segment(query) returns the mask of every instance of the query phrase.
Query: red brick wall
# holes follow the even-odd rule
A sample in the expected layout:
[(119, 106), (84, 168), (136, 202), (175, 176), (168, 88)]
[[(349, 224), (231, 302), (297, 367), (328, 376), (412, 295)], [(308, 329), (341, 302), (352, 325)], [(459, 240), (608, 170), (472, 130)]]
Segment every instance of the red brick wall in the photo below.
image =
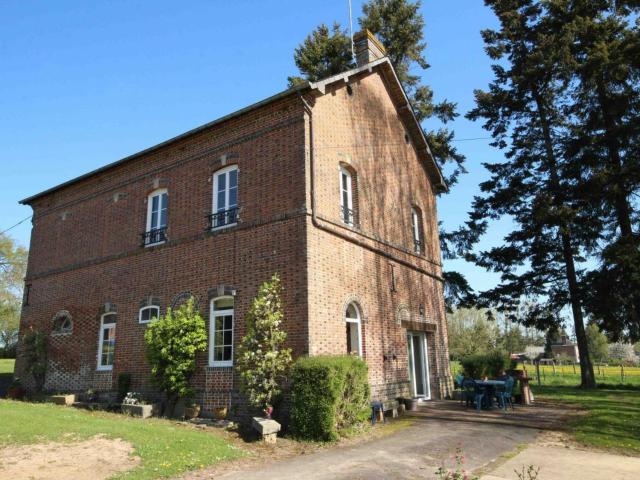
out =
[[(133, 373), (133, 389), (149, 391), (149, 370), (144, 361), (143, 340), (145, 325), (138, 322), (138, 311), (141, 301), (150, 295), (157, 296), (163, 313), (176, 295), (188, 290), (198, 297), (203, 317), (209, 318), (209, 290), (223, 284), (236, 288), (234, 343), (244, 335), (244, 315), (260, 284), (277, 271), (281, 274), (285, 291), (286, 325), (290, 344), (298, 355), (307, 352), (305, 211), (304, 181), (304, 160), (301, 148), (305, 134), (300, 101), (291, 97), (122, 165), (36, 201), (27, 279), (31, 283), (29, 305), (23, 308), (21, 329), (33, 326), (51, 332), (53, 315), (65, 308), (73, 317), (74, 327), (71, 335), (50, 336), (50, 365), (45, 388), (56, 390), (114, 389), (119, 372)], [(206, 215), (211, 213), (213, 172), (222, 166), (221, 156), (227, 155), (226, 164), (239, 164), (240, 225), (222, 232), (206, 233)], [(138, 245), (146, 222), (146, 195), (158, 185), (169, 189), (168, 244), (145, 249)], [(208, 354), (203, 354), (198, 363), (198, 372), (194, 380), (198, 388), (212, 387), (204, 397), (206, 408), (226, 403), (234, 383), (230, 368), (207, 368)], [(117, 305), (116, 352), (113, 372), (96, 372), (100, 309), (107, 301)], [(59, 212), (67, 212), (64, 221)], [(19, 359), (17, 369), (24, 368)], [(121, 197), (114, 202), (116, 192)]]
[[(394, 398), (408, 389), (407, 350), (406, 329), (398, 324), (398, 309), (407, 308), (412, 320), (436, 323), (437, 331), (427, 335), (432, 393), (434, 397), (447, 394), (450, 379), (442, 283), (438, 279), (441, 275), (440, 257), (435, 196), (425, 171), (418, 159), (389, 95), (380, 75), (363, 75), (350, 80), (353, 94), (349, 96), (345, 83), (340, 83), (325, 95), (309, 100), (312, 105), (311, 122), (313, 131), (314, 185), (318, 229), (309, 224), (309, 318), (314, 319), (310, 328), (310, 350), (312, 354), (346, 352), (345, 306), (351, 298), (359, 303), (365, 319), (363, 323), (363, 351), (369, 367), (373, 396), (380, 398)], [(360, 225), (353, 228), (343, 226), (340, 218), (339, 169), (341, 164), (348, 164), (357, 173), (357, 193), (353, 199)], [(422, 210), (425, 255), (414, 255), (411, 215), (412, 204)], [(347, 235), (353, 241), (347, 241), (338, 235)]]

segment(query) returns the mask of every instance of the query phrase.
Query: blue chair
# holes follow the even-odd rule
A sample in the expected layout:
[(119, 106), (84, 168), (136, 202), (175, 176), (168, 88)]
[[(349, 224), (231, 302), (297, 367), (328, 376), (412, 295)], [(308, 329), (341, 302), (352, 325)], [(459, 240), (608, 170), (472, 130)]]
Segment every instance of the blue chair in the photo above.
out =
[(482, 408), (482, 402), (484, 398), (485, 394), (484, 390), (478, 386), (474, 380), (469, 379), (463, 381), (465, 395), (466, 405), (467, 409), (471, 401), (475, 406), (478, 411)]
[(454, 385), (455, 389), (460, 391), (460, 400), (461, 404), (464, 402), (465, 398), (465, 392), (463, 384), (464, 382), (464, 375), (460, 374), (459, 374), (454, 377)]
[(506, 412), (507, 408), (507, 405), (510, 405), (513, 410), (514, 408), (512, 399), (512, 395), (515, 381), (512, 377), (508, 376), (505, 379), (505, 383), (504, 387), (498, 388), (496, 392), (496, 398), (501, 408), (503, 408)]

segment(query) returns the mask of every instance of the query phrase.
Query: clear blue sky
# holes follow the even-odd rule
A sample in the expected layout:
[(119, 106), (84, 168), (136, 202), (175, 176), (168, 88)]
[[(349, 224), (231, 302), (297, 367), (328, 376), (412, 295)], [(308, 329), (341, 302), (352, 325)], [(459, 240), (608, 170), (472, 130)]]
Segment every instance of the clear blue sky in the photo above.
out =
[[(348, 24), (347, 0), (326, 0), (321, 2), (237, 0), (233, 2), (183, 1), (40, 2), (23, 0), (0, 2), (0, 232), (31, 214), (31, 208), (17, 204), (21, 199), (157, 143), (285, 89), (287, 76), (296, 72), (292, 57), (293, 50), (319, 22)], [(491, 78), (490, 63), (483, 50), (479, 30), (495, 25), (495, 18), (480, 0), (424, 0), (422, 9), (426, 22), (427, 56), (432, 68), (423, 74), (425, 82), (433, 87), (437, 99), (447, 98), (458, 103), (461, 114), (473, 107), (473, 88), (485, 88)], [(488, 140), (458, 142), (458, 147), (467, 157), (468, 173), (452, 192), (439, 200), (439, 216), (449, 228), (463, 222), (472, 198), (486, 174), (480, 163), (500, 159), (502, 154), (488, 146)], [(448, 262), (446, 267), (464, 272), (475, 289), (483, 289), (494, 285), (496, 277), (463, 262)], [(453, 126), (459, 139), (488, 136), (480, 126), (460, 118)], [(27, 221), (9, 232), (18, 242), (28, 247), (31, 224)], [(498, 225), (485, 245), (500, 238), (503, 233)], [(354, 0), (354, 19), (361, 13), (361, 1)]]

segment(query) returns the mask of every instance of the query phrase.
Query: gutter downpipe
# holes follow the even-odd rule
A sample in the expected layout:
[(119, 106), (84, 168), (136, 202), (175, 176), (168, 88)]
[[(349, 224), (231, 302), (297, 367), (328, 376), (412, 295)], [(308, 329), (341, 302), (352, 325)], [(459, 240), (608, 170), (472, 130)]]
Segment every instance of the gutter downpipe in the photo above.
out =
[[(444, 284), (444, 279), (440, 276), (434, 274), (424, 269), (384, 251), (334, 229), (328, 228), (318, 221), (315, 196), (315, 184), (314, 180), (315, 176), (314, 146), (313, 129), (313, 116), (311, 107), (299, 90), (298, 94), (305, 110), (309, 116), (309, 142), (310, 176), (311, 212), (312, 223), (316, 228), (320, 229), (382, 256), (394, 262), (414, 270), (438, 281)], [(328, 223), (335, 225), (333, 222), (328, 221)], [(342, 228), (342, 226), (336, 225), (337, 227)]]

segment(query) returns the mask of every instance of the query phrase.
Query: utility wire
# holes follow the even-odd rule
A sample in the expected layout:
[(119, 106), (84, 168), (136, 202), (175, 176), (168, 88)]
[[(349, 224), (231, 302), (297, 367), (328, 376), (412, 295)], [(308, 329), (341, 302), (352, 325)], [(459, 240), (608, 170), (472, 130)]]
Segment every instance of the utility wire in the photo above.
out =
[(29, 215), (29, 216), (23, 219), (14, 225), (8, 228), (1, 232), (0, 231), (0, 235), (1, 235), (9, 231), (23, 223), (28, 220), (32, 218), (32, 215)]

